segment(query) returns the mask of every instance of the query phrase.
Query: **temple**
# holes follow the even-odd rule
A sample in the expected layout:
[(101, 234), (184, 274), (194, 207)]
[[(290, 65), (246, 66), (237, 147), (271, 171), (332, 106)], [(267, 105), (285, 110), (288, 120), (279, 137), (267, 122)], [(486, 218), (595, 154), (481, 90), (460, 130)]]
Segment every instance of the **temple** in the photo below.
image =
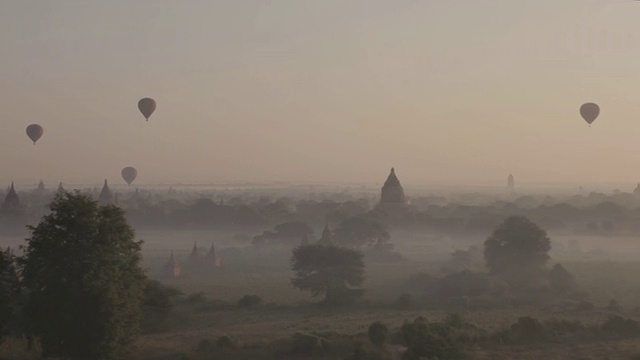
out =
[(204, 257), (200, 255), (200, 251), (199, 250), (196, 242), (195, 241), (192, 250), (187, 260), (186, 266), (189, 270), (196, 271), (200, 271), (209, 269), (213, 269), (221, 267), (221, 258), (217, 254), (214, 242), (212, 242), (211, 246), (208, 253)]
[(390, 173), (382, 188), (381, 192), (381, 196), (380, 205), (385, 206), (394, 206), (405, 205), (405, 198), (404, 191), (395, 173), (394, 168), (391, 168)]
[(173, 252), (171, 252), (170, 258), (163, 268), (163, 273), (164, 277), (172, 278), (176, 278), (180, 276), (181, 270), (181, 268), (177, 261), (175, 260)]
[(334, 241), (333, 236), (329, 228), (328, 224), (328, 220), (325, 221), (325, 226), (323, 230), (321, 238), (318, 240), (317, 244), (327, 246), (334, 245)]
[(41, 179), (37, 186), (36, 191), (38, 193), (44, 193), (45, 189), (45, 186), (43, 181)]
[(515, 185), (514, 178), (512, 174), (509, 174), (507, 181), (507, 185), (509, 190), (514, 190)]
[(98, 201), (100, 205), (109, 205), (113, 204), (113, 195), (108, 186), (107, 181), (106, 179), (105, 179), (103, 187), (100, 193)]
[(4, 207), (7, 208), (12, 209), (19, 208), (20, 206), (20, 200), (18, 195), (14, 188), (14, 183), (12, 182), (8, 190), (8, 192), (5, 198), (4, 203)]

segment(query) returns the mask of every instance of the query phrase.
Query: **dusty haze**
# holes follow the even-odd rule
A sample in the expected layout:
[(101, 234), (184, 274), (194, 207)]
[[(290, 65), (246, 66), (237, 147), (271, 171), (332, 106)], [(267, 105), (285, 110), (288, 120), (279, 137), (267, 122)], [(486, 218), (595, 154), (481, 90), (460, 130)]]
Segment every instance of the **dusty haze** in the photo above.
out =
[[(319, 182), (367, 182), (383, 180), (392, 165), (405, 184), (506, 184), (507, 174), (514, 173), (517, 184), (550, 183), (575, 184), (613, 183), (633, 185), (640, 179), (640, 101), (640, 31), (640, 3), (620, 0), (544, 0), (523, 2), (507, 0), (359, 1), (83, 1), (15, 1), (0, 3), (0, 48), (2, 53), (0, 111), (0, 182), (51, 182), (99, 183), (106, 177), (113, 183), (124, 183), (119, 172), (125, 165), (138, 168), (137, 184), (249, 181)], [(591, 128), (580, 118), (578, 107), (588, 101), (597, 102), (603, 110)], [(159, 105), (148, 123), (135, 107), (141, 97), (153, 97)], [(35, 147), (24, 134), (26, 125), (39, 122), (46, 131)]]

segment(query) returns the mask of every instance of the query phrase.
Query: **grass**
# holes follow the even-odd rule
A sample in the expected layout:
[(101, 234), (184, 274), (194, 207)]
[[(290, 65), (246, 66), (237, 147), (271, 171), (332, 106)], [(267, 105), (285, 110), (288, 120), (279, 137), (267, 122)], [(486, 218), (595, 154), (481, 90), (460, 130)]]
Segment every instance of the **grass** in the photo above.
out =
[[(407, 257), (404, 262), (367, 264), (365, 285), (367, 305), (347, 309), (328, 310), (314, 305), (316, 299), (291, 287), (290, 248), (282, 247), (259, 251), (252, 249), (249, 244), (233, 241), (234, 232), (203, 231), (146, 232), (138, 234), (145, 242), (143, 247), (144, 265), (155, 278), (172, 250), (178, 261), (185, 261), (195, 240), (206, 251), (214, 240), (224, 266), (219, 271), (206, 274), (186, 273), (177, 279), (160, 279), (165, 284), (179, 288), (186, 294), (204, 293), (209, 301), (216, 300), (229, 305), (225, 308), (201, 307), (180, 303), (168, 321), (168, 330), (142, 336), (137, 343), (134, 360), (196, 358), (193, 351), (202, 340), (214, 341), (225, 334), (245, 346), (264, 346), (280, 339), (288, 339), (297, 332), (331, 331), (346, 334), (363, 334), (374, 321), (382, 321), (397, 330), (404, 321), (423, 316), (432, 321), (443, 320), (448, 310), (418, 306), (407, 309), (396, 309), (390, 305), (402, 293), (407, 278), (421, 271), (438, 277), (441, 267), (454, 249), (465, 249), (471, 245), (482, 246), (483, 236), (456, 239), (441, 239), (418, 233), (403, 232), (391, 235), (397, 250)], [(628, 254), (636, 254), (634, 239), (628, 237), (604, 238), (551, 235), (552, 240), (566, 245), (570, 240), (578, 239), (584, 251), (576, 253), (553, 251), (551, 264), (559, 262), (573, 274), (580, 285), (590, 293), (589, 299), (597, 308), (592, 311), (574, 311), (558, 306), (479, 307), (462, 310), (465, 319), (489, 331), (495, 331), (511, 326), (520, 316), (532, 316), (542, 321), (555, 318), (581, 321), (586, 324), (601, 323), (610, 315), (604, 308), (610, 300), (615, 299), (625, 308), (624, 316), (637, 318), (639, 314), (632, 311), (639, 304), (640, 284), (640, 263)], [(627, 359), (640, 354), (640, 343), (637, 339), (572, 344), (545, 344), (538, 346), (509, 346), (492, 349), (474, 349), (471, 359)], [(37, 352), (26, 353), (24, 340), (14, 339), (0, 344), (0, 359), (37, 359)], [(258, 295), (266, 304), (250, 310), (237, 308), (233, 305), (246, 294)], [(604, 253), (588, 252), (595, 248), (606, 249)]]

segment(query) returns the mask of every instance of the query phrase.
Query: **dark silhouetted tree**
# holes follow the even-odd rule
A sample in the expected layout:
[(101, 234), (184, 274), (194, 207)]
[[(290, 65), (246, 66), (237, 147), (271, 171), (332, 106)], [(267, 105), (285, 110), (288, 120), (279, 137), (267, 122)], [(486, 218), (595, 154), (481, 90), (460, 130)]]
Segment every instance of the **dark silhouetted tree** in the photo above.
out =
[(388, 338), (389, 332), (387, 325), (381, 322), (377, 321), (377, 322), (372, 323), (368, 329), (368, 335), (370, 340), (372, 344), (378, 347), (383, 347), (386, 342)]
[(11, 325), (16, 315), (18, 303), (18, 297), (21, 286), (17, 269), (16, 258), (9, 247), (5, 250), (0, 250), (0, 340), (9, 333), (11, 332)]
[(390, 237), (385, 225), (371, 216), (356, 216), (347, 219), (341, 222), (338, 228), (335, 229), (335, 235), (337, 242), (341, 245), (353, 247), (358, 247), (367, 245), (371, 246), (384, 247), (388, 244)]
[(113, 206), (100, 206), (89, 196), (74, 192), (58, 193), (50, 205), (51, 213), (43, 218), (37, 226), (29, 228), (32, 236), (27, 241), (21, 260), (25, 285), (29, 290), (26, 309), (31, 332), (41, 339), (43, 356), (75, 359), (100, 359), (121, 358), (130, 348), (139, 330), (146, 277), (140, 265), (141, 257), (141, 242), (135, 241), (133, 229), (126, 222), (123, 209)]
[(155, 280), (147, 280), (144, 289), (144, 296), (142, 306), (142, 332), (152, 332), (161, 330), (164, 323), (175, 306), (177, 297), (184, 294), (176, 288), (166, 286)]
[(552, 288), (557, 291), (562, 292), (570, 291), (576, 289), (577, 285), (572, 275), (560, 264), (556, 264), (549, 273), (549, 281)]
[(499, 276), (512, 285), (525, 283), (529, 280), (535, 279), (541, 275), (545, 265), (549, 259), (550, 241), (545, 231), (523, 216), (513, 216), (508, 218), (494, 230), (493, 234), (485, 241), (484, 255), (487, 266), (492, 274)]
[(363, 254), (356, 250), (334, 246), (328, 246), (315, 244), (297, 247), (293, 251), (292, 266), (295, 276), (291, 281), (293, 286), (303, 291), (310, 291), (314, 297), (324, 295), (324, 302), (328, 304), (343, 304), (351, 302), (363, 295), (363, 290), (359, 288), (364, 280), (364, 271)]
[(434, 359), (460, 359), (464, 358), (464, 352), (461, 343), (456, 341), (455, 329), (449, 326), (439, 323), (430, 323), (425, 319), (420, 317), (411, 322), (405, 322), (401, 327), (400, 332), (407, 346), (407, 350), (403, 355), (402, 359), (409, 360)]

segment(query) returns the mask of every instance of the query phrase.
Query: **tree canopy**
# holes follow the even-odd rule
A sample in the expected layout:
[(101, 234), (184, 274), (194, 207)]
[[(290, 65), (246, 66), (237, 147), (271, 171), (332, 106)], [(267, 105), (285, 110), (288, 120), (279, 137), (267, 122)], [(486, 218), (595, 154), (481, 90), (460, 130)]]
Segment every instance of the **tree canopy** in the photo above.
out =
[(292, 266), (295, 276), (291, 281), (293, 286), (303, 291), (310, 291), (314, 297), (324, 295), (324, 302), (330, 304), (341, 304), (350, 302), (362, 296), (363, 290), (359, 288), (364, 280), (364, 269), (363, 254), (357, 250), (334, 246), (328, 246), (315, 244), (300, 246), (294, 249), (292, 259)]
[(487, 266), (490, 272), (503, 278), (512, 284), (531, 279), (539, 275), (549, 259), (550, 241), (545, 231), (525, 217), (521, 216), (513, 216), (508, 218), (496, 228), (492, 234), (485, 242), (484, 255)]
[(146, 277), (140, 266), (141, 256), (141, 242), (135, 241), (133, 229), (126, 223), (123, 210), (114, 206), (100, 206), (89, 196), (78, 193), (60, 192), (50, 205), (51, 213), (43, 218), (37, 226), (30, 226), (31, 237), (26, 240), (24, 255), (21, 259), (25, 286), (29, 289), (26, 310), (30, 322), (30, 332), (41, 339), (43, 355), (75, 359), (100, 359), (120, 357), (128, 351), (139, 330), (142, 300)]
[(11, 331), (11, 324), (13, 319), (16, 315), (16, 310), (20, 285), (18, 270), (16, 264), (16, 258), (11, 249), (7, 248), (6, 250), (0, 250), (0, 339)]
[(335, 236), (339, 244), (349, 246), (357, 247), (367, 245), (383, 246), (390, 240), (390, 235), (385, 225), (371, 216), (353, 216), (355, 217), (348, 218), (341, 222), (339, 226), (335, 231)]

